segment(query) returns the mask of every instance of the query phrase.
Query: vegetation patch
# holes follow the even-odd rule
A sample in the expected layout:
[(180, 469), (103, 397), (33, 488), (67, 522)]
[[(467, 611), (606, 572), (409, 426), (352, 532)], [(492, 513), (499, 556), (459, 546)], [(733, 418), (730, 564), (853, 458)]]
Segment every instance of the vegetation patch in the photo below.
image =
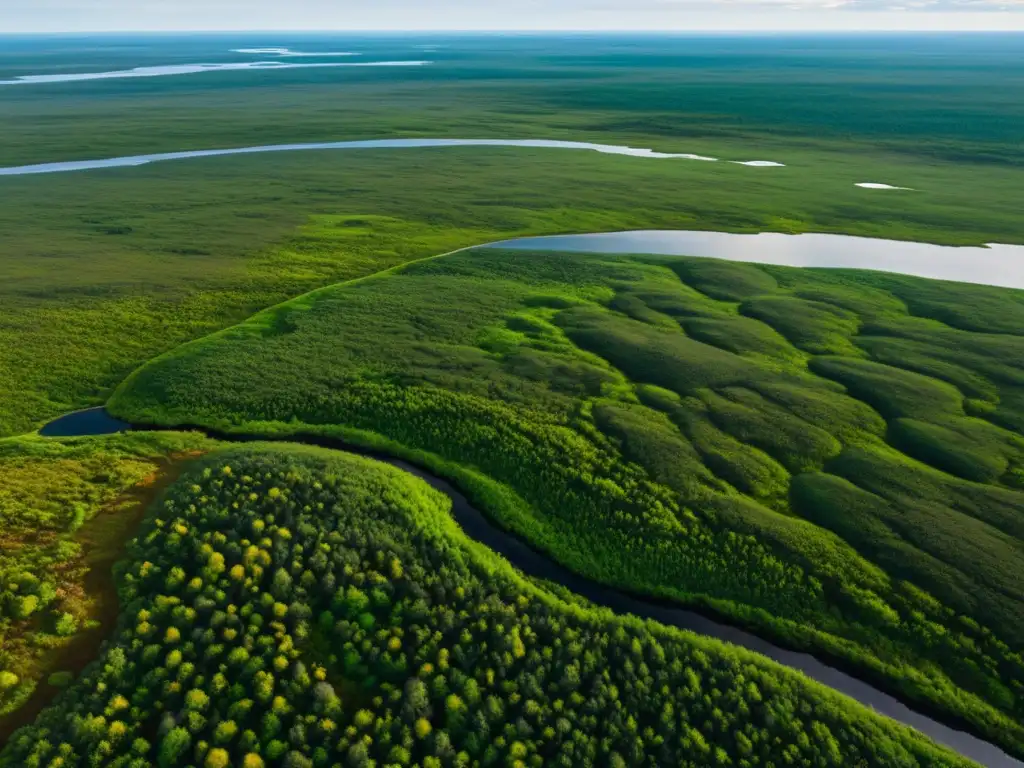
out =
[(4, 738), (17, 726), (30, 721), (52, 695), (72, 679), (67, 667), (74, 664), (76, 672), (91, 661), (117, 613), (111, 569), (140, 520), (142, 511), (163, 483), (171, 481), (175, 459), (204, 450), (210, 442), (196, 436), (155, 433), (55, 441), (33, 437), (0, 440), (0, 530), (0, 680), (0, 738)]
[(191, 468), (153, 509), (118, 573), (124, 609), (117, 633), (99, 658), (35, 724), (16, 733), (0, 756), (0, 766), (97, 763), (110, 766), (226, 766), (417, 765), (608, 766), (830, 764), (917, 767), (970, 765), (918, 735), (774, 664), (725, 644), (600, 610), (527, 581), (493, 553), (467, 540), (448, 514), (448, 499), (407, 474), (375, 462), (325, 450), (255, 445), (216, 452)]
[[(177, 350), (139, 370), (119, 389), (110, 406), (119, 416), (169, 425), (195, 423), (250, 432), (341, 428), (363, 440), (380, 440), (486, 476), (508, 496), (481, 500), (489, 513), (572, 569), (609, 584), (703, 606), (798, 646), (829, 653), (905, 695), (943, 709), (1013, 749), (1022, 746), (1024, 592), (1020, 588), (1023, 493), (1008, 481), (1024, 458), (1022, 436), (1001, 425), (1018, 413), (1014, 375), (1024, 375), (1024, 333), (979, 334), (908, 313), (917, 285), (928, 294), (931, 283), (866, 273), (789, 269), (691, 259), (483, 250), (432, 259), (331, 289), (255, 317), (237, 329)], [(737, 304), (704, 294), (708, 263), (716, 282), (747, 304), (793, 301), (839, 304), (799, 316), (813, 338), (835, 334), (839, 317), (848, 357), (836, 349), (777, 357), (686, 334), (686, 309), (699, 298), (706, 317), (736, 318)], [(972, 353), (958, 362), (1000, 396), (984, 418), (966, 415), (964, 394), (952, 383), (868, 358), (882, 327), (893, 337), (911, 336), (927, 355), (944, 356), (959, 343)], [(767, 312), (757, 323), (786, 337), (794, 319)], [(976, 287), (955, 286), (957, 301), (970, 307)], [(962, 437), (935, 448), (943, 429)], [(646, 296), (657, 297), (650, 316), (640, 306)], [(1022, 293), (1007, 290), (1005, 302), (1022, 302)]]
[[(649, 228), (834, 233), (956, 244), (1023, 243), (1020, 46), (1009, 38), (944, 39), (951, 56), (935, 56), (935, 41), (848, 39), (822, 48), (795, 38), (689, 39), (632, 38), (628, 45), (527, 36), (438, 48), (428, 68), (309, 69), (2, 89), (0, 165), (287, 142), (412, 136), (562, 138), (786, 163), (773, 169), (544, 150), (485, 148), (250, 155), (81, 173), (0, 178), (0, 435), (22, 434), (69, 410), (100, 403), (139, 364), (165, 354), (120, 391), (114, 405), (133, 418), (274, 433), (332, 432), (414, 458), (452, 476), (492, 515), (568, 566), (607, 583), (697, 605), (852, 666), (860, 674), (959, 719), (1024, 754), (1021, 589), (1024, 492), (1024, 303), (1019, 292), (841, 270), (801, 271), (691, 259), (465, 254), (394, 267), (478, 243), (525, 235)], [(739, 667), (721, 647), (593, 614), (525, 586), (487, 557), (415, 526), (438, 515), (439, 501), (391, 476), (381, 483), (325, 485), (321, 476), (363, 474), (325, 459), (239, 456), (252, 481), (214, 474), (180, 486), (129, 558), (125, 622), (95, 668), (78, 674), (99, 643), (91, 578), (104, 571), (135, 514), (109, 514), (171, 453), (202, 448), (149, 436), (0, 443), (3, 603), (2, 635), (0, 703), (15, 708), (30, 686), (65, 697), (2, 758), (9, 764), (358, 765), (497, 763), (945, 765), (951, 759), (752, 660)], [(0, 51), (4, 78), (55, 68), (122, 70), (179, 55), (174, 39), (148, 46), (32, 53), (33, 42)], [(897, 199), (853, 187), (858, 178), (883, 178), (921, 191)], [(367, 59), (406, 57), (393, 40), (359, 39)], [(471, 702), (471, 679), (481, 693), (468, 726), (448, 697)], [(275, 308), (195, 346), (175, 347)], [(397, 577), (376, 553), (396, 554), (406, 571)]]
[[(735, 165), (601, 155), (593, 152), (482, 147), (344, 152), (305, 152), (229, 157), (75, 174), (73, 185), (64, 174), (0, 177), (0, 191), (7, 202), (0, 214), (0, 300), (5, 310), (0, 335), (0, 377), (9, 384), (0, 403), (0, 435), (22, 434), (69, 410), (100, 404), (129, 372), (152, 357), (306, 292), (457, 248), (520, 236), (633, 229), (709, 229), (737, 232), (789, 229), (779, 219), (799, 215), (804, 230), (965, 244), (1024, 241), (1019, 212), (1024, 206), (1019, 168), (939, 163), (849, 144), (825, 151), (802, 141), (782, 149), (787, 168), (757, 170)], [(676, 292), (667, 308), (645, 294), (646, 316), (659, 312), (692, 318), (686, 330), (693, 338), (738, 351), (755, 349), (776, 357), (800, 355), (803, 347), (848, 355), (846, 306), (795, 292), (780, 304), (762, 301), (775, 279), (757, 267), (720, 275), (708, 264), (684, 267), (698, 291)], [(449, 135), (461, 125), (468, 134), (563, 136), (569, 128), (547, 124), (546, 109), (530, 111), (532, 118), (457, 121), (443, 90), (438, 92), (424, 135)], [(197, 108), (187, 100), (158, 130), (106, 146), (114, 128), (106, 125), (95, 146), (80, 140), (75, 152), (96, 157), (145, 149), (151, 137), (173, 143), (170, 128)], [(872, 170), (878, 175), (922, 178), (928, 191), (899, 201), (865, 195), (848, 181)], [(988, 331), (1002, 328), (1015, 316), (998, 291), (978, 292), (974, 319), (948, 317), (951, 326)], [(687, 152), (693, 140), (602, 130), (603, 120), (567, 137)], [(781, 137), (771, 130), (745, 141), (711, 147), (715, 156), (749, 152)], [(824, 317), (781, 324), (788, 316), (829, 307), (834, 324), (805, 339)], [(397, 129), (389, 116), (376, 116), (357, 135), (384, 136)], [(32, 131), (32, 150), (58, 160), (68, 143), (41, 144), (38, 123)], [(319, 114), (326, 104), (343, 104), (348, 116), (354, 103), (332, 91), (308, 104)], [(778, 328), (736, 320), (748, 311), (777, 314)], [(217, 99), (212, 120), (194, 128), (204, 136), (220, 124), (226, 104)], [(949, 304), (935, 290), (919, 296), (922, 311)], [(80, 114), (62, 130), (82, 138), (86, 116)], [(272, 119), (259, 122), (257, 143), (271, 140)], [(198, 135), (188, 132), (165, 149), (180, 150)], [(116, 121), (119, 126), (143, 119), (142, 107)], [(315, 138), (290, 122), (291, 141)], [(245, 144), (244, 132), (221, 140), (223, 147)], [(66, 102), (50, 98), (39, 107), (59, 112)], [(328, 123), (335, 138), (342, 124), (355, 131), (347, 119)], [(99, 113), (121, 110), (124, 99), (116, 98)], [(732, 316), (707, 317), (725, 306)], [(739, 310), (747, 297), (760, 297), (749, 307)], [(103, 234), (113, 225), (124, 234)]]

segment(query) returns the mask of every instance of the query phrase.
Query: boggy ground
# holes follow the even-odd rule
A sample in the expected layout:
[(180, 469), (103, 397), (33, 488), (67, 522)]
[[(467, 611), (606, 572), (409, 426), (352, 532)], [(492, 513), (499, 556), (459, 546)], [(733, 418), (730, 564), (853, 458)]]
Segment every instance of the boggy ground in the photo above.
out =
[[(651, 42), (625, 53), (614, 40), (594, 56), (594, 41), (519, 41), (511, 54), (479, 40), (475, 54), (453, 51), (444, 67), (333, 78), (303, 70), (266, 77), (162, 78), (3, 91), (2, 165), (218, 146), (409, 135), (571, 138), (787, 163), (783, 170), (513, 150), (304, 155), (221, 159), (61, 177), (4, 178), (0, 233), (0, 381), (0, 434), (22, 433), (67, 410), (98, 402), (144, 360), (305, 291), (462, 246), (518, 235), (644, 227), (840, 232), (951, 243), (1024, 242), (1021, 225), (1019, 56), (1011, 39), (954, 40), (955, 55), (944, 58), (882, 41), (784, 41), (785, 56), (752, 39), (737, 56), (736, 41)], [(380, 403), (318, 401), (361, 365), (343, 356), (322, 380), (307, 376), (314, 361), (295, 355), (226, 359), (215, 383), (231, 401), (249, 387), (267, 416), (296, 412), (323, 422), (353, 418), (375, 429), (389, 409), (411, 418), (423, 389), (398, 362), (428, 363), (430, 395), (473, 406), (451, 418), (472, 437), (478, 423), (504, 429), (485, 448), (543, 429), (572, 444), (524, 462), (521, 479), (498, 471), (475, 487), (490, 512), (587, 573), (692, 600), (866, 666), (911, 693), (1001, 727), (1020, 679), (1011, 620), (1016, 599), (1000, 586), (1019, 549), (997, 504), (1018, 478), (1013, 443), (976, 420), (1012, 427), (1021, 407), (1014, 359), (1015, 314), (1008, 292), (941, 295), (922, 311), (900, 283), (880, 283), (863, 306), (809, 295), (814, 311), (800, 304), (801, 326), (827, 329), (821, 353), (786, 324), (791, 304), (718, 295), (686, 278), (707, 317), (671, 310), (681, 288), (672, 284), (667, 308), (631, 296), (600, 278), (595, 306), (565, 307), (565, 327), (552, 324), (557, 307), (525, 305), (521, 287), (501, 297), (444, 349), (458, 364), (448, 371), (428, 351), (456, 322), (436, 323), (431, 305), (391, 318), (364, 308), (330, 352), (357, 338), (370, 367), (346, 393), (370, 392)], [(701, 345), (671, 343), (673, 359), (725, 351), (751, 358), (750, 343), (765, 344), (754, 370), (740, 364), (739, 384), (713, 382), (693, 396), (650, 386), (663, 365), (642, 360), (647, 329), (625, 321), (643, 317)], [(676, 577), (690, 531), (733, 555), (721, 542), (749, 530), (769, 532), (746, 559), (714, 565), (706, 584)], [(910, 377), (896, 406), (870, 398), (898, 374), (862, 366), (858, 353), (952, 384), (965, 397)], [(772, 429), (801, 419), (790, 454), (738, 419), (744, 406), (763, 402)], [(403, 441), (460, 446), (444, 423), (411, 420)], [(7, 76), (39, 70), (15, 45), (0, 53)], [(899, 318), (901, 301), (917, 319), (914, 331), (889, 332), (867, 317)], [(853, 181), (886, 181), (921, 191), (899, 196), (853, 188)], [(769, 373), (798, 377), (801, 401), (781, 400)], [(873, 406), (832, 413), (840, 394), (828, 376)], [(389, 322), (407, 333), (393, 347), (371, 333)], [(585, 345), (595, 329), (611, 331), (618, 350)], [(271, 403), (277, 381), (310, 401)], [(778, 595), (756, 582), (791, 578), (799, 585)], [(555, 484), (570, 502), (564, 515), (546, 495)], [(639, 504), (626, 506), (616, 487), (631, 489), (636, 477)], [(794, 410), (809, 396), (828, 406), (814, 413)], [(609, 477), (605, 469), (626, 456), (637, 464)], [(486, 464), (472, 440), (459, 457)], [(534, 448), (514, 441), (506, 465)], [(74, 66), (93, 66), (78, 49), (66, 55)], [(666, 548), (663, 556), (644, 553), (648, 539)], [(761, 270), (789, 289), (782, 271)], [(961, 308), (956, 316), (938, 314), (948, 302)], [(1020, 740), (1016, 725), (995, 738)], [(592, 560), (579, 552), (605, 541)], [(136, 50), (117, 66), (138, 66)], [(544, 278), (560, 298), (566, 285)], [(576, 464), (598, 472), (574, 478)], [(551, 376), (551, 392), (532, 379)], [(190, 397), (181, 378), (177, 403)]]
[(183, 459), (213, 444), (200, 436), (159, 433), (48, 441), (35, 437), (0, 440), (0, 531), (0, 682), (0, 742), (29, 721), (92, 660), (111, 631), (119, 611), (112, 570), (153, 498), (176, 477)]
[(418, 479), (373, 461), (319, 449), (258, 444), (216, 452), (193, 466), (151, 510), (118, 575), (123, 608), (117, 633), (94, 665), (33, 725), (17, 733), (0, 755), (3, 766), (104, 764), (110, 766), (280, 766), (367, 765), (655, 766), (818, 764), (914, 767), (971, 765), (914, 733), (760, 657), (708, 639), (601, 610), (537, 587), (484, 547), (469, 541), (448, 514), (448, 499)]
[(470, 491), (489, 513), (574, 570), (607, 583), (707, 607), (780, 638), (843, 659), (862, 674), (971, 724), (993, 740), (1020, 752), (1024, 599), (1020, 585), (1024, 383), (1024, 295), (1020, 292), (853, 271), (800, 270), (695, 259), (554, 254), (481, 250), (435, 258), (302, 297), (156, 360), (133, 375), (110, 402), (118, 417), (169, 425), (187, 423), (260, 432), (338, 428), (349, 438), (425, 455), (442, 474), (476, 478)]

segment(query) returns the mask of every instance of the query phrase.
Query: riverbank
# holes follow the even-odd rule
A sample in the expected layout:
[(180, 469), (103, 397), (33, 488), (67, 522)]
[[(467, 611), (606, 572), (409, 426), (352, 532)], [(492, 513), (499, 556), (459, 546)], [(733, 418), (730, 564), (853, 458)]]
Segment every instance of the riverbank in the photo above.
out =
[(100, 511), (75, 534), (73, 540), (82, 547), (81, 563), (76, 566), (86, 573), (74, 589), (88, 608), (83, 618), (85, 625), (65, 644), (49, 650), (33, 664), (33, 674), (39, 678), (28, 699), (12, 712), (0, 717), (0, 750), (15, 731), (31, 723), (61, 692), (65, 684), (55, 686), (46, 677), (61, 672), (70, 683), (89, 665), (97, 659), (103, 646), (113, 635), (121, 610), (118, 598), (114, 565), (123, 558), (125, 545), (135, 536), (152, 503), (179, 478), (189, 459), (202, 454), (197, 451), (184, 454), (174, 454), (155, 465), (153, 473)]
[(148, 430), (198, 431), (212, 440), (241, 443), (286, 442), (347, 452), (386, 463), (423, 480), (451, 500), (451, 515), (469, 538), (499, 554), (525, 575), (553, 582), (594, 604), (622, 614), (629, 614), (730, 643), (765, 656), (847, 696), (879, 713), (917, 730), (937, 742), (989, 768), (1021, 768), (1024, 763), (976, 736), (945, 724), (920, 710), (921, 702), (912, 705), (878, 689), (836, 665), (842, 659), (824, 661), (811, 654), (781, 647), (735, 626), (720, 623), (721, 616), (690, 610), (601, 585), (564, 567), (491, 519), (458, 488), (460, 478), (480, 493), (479, 478), (473, 478), (438, 457), (389, 444), (369, 436), (359, 443), (354, 440), (358, 435), (349, 431), (348, 440), (328, 433), (294, 432), (278, 429), (265, 434), (217, 430), (190, 425), (163, 427), (129, 424), (108, 415), (102, 407), (66, 415), (40, 431), (55, 437), (108, 434), (135, 429)]
[(0, 734), (8, 735), (27, 722), (96, 657), (99, 647), (111, 636), (119, 611), (113, 569), (154, 498), (175, 478), (186, 461), (208, 450), (213, 444), (194, 433), (147, 432), (112, 434), (102, 440), (46, 438), (30, 435), (0, 440), (0, 632), (2, 651), (0, 655)]

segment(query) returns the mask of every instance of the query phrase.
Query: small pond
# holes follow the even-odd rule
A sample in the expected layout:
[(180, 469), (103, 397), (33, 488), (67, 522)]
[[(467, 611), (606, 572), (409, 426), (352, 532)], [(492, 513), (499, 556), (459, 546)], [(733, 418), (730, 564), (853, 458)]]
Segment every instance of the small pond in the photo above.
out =
[(125, 431), (130, 428), (129, 424), (114, 418), (102, 407), (98, 407), (69, 413), (48, 423), (39, 430), (39, 434), (45, 437), (61, 437), (90, 436), (111, 434)]

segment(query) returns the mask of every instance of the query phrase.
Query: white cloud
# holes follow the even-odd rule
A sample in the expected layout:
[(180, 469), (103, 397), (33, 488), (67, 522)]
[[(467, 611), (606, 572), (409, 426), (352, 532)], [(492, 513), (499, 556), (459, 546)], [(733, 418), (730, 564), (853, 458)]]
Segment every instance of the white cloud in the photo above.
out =
[[(835, 9), (903, 12), (908, 11), (932, 12), (937, 11), (1024, 11), (1024, 0), (912, 0), (906, 3), (899, 0), (648, 0), (640, 5), (656, 10), (672, 9), (678, 12), (696, 9), (714, 9), (746, 7), (767, 8), (772, 7), (805, 10), (831, 10)], [(635, 3), (632, 10), (637, 10)]]

